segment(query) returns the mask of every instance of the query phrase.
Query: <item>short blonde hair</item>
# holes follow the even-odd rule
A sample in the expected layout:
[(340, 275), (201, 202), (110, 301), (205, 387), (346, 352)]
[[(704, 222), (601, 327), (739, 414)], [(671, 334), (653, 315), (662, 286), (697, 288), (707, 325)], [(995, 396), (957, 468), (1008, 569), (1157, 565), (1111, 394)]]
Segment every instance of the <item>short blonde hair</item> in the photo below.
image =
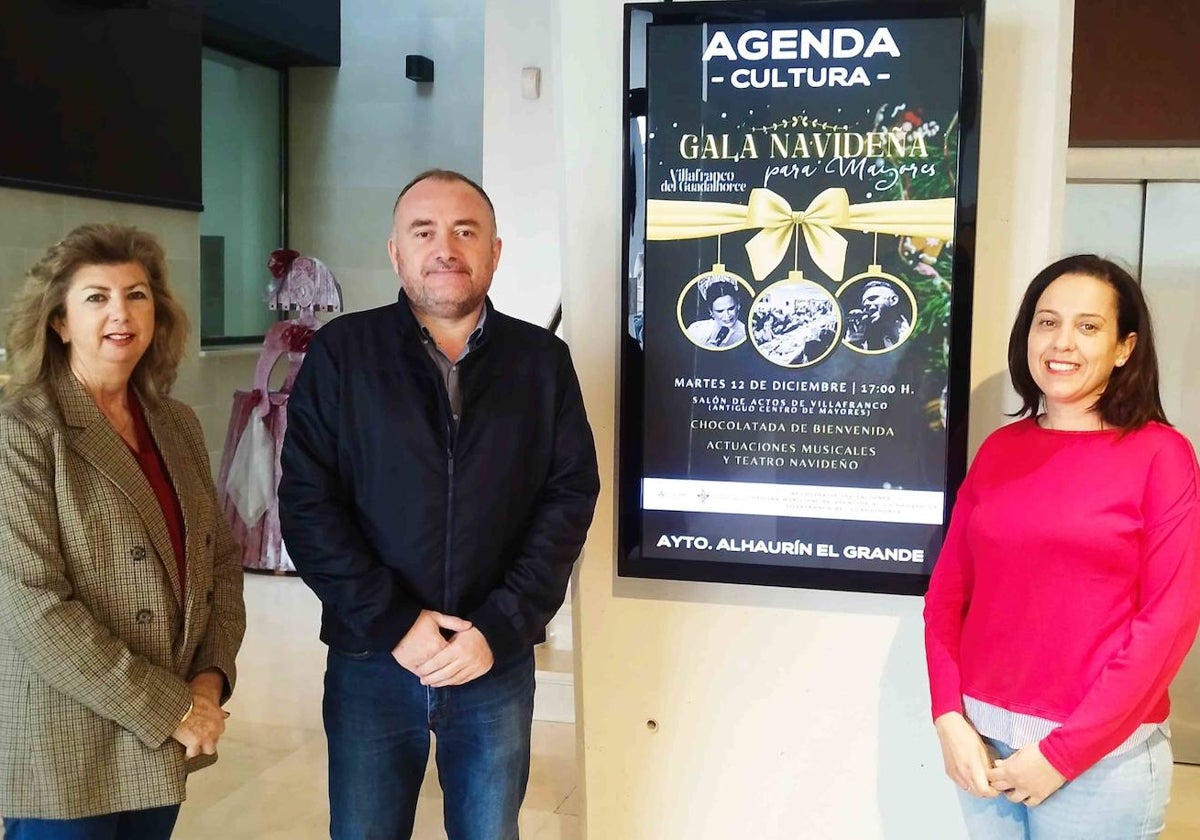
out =
[(51, 246), (27, 272), (25, 282), (9, 311), (10, 320), (6, 344), (10, 380), (6, 388), (6, 402), (17, 403), (36, 392), (49, 393), (48, 384), (69, 369), (69, 351), (53, 327), (65, 314), (65, 297), (77, 269), (87, 265), (117, 265), (131, 263), (140, 265), (147, 275), (155, 308), (155, 330), (151, 343), (135, 368), (130, 380), (140, 396), (153, 405), (169, 394), (187, 343), (188, 318), (167, 285), (166, 255), (156, 237), (134, 227), (112, 224), (86, 224), (71, 231), (59, 242)]

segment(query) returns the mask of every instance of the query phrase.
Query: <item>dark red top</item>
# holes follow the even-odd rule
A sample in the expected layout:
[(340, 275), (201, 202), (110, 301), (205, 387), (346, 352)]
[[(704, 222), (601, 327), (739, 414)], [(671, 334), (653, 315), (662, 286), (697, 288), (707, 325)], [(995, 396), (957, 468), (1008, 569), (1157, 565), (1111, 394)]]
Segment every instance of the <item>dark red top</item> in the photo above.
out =
[(178, 570), (182, 595), (186, 582), (186, 559), (184, 543), (184, 522), (177, 495), (171, 483), (164, 464), (143, 415), (141, 407), (131, 390), (129, 402), (138, 446), (136, 451), (132, 450), (158, 501), (168, 528)]

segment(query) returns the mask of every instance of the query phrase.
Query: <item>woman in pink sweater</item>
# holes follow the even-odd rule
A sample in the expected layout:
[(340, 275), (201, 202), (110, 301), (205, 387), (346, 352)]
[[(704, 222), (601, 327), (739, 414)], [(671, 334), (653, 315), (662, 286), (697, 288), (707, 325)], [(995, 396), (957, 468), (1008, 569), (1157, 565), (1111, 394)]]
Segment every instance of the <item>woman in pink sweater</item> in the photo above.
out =
[(1061, 259), (1037, 275), (1026, 292), (1010, 337), (1008, 370), (1023, 404), (1019, 420), (996, 431), (983, 443), (958, 494), (947, 537), (926, 598), (926, 648), (934, 719), (949, 777), (958, 785), (971, 838), (1126, 840), (1159, 836), (1171, 780), (1167, 689), (1194, 639), (1200, 618), (1200, 508), (1197, 459), (1188, 440), (1168, 425), (1159, 398), (1157, 364), (1148, 309), (1137, 282), (1119, 266), (1091, 255)]

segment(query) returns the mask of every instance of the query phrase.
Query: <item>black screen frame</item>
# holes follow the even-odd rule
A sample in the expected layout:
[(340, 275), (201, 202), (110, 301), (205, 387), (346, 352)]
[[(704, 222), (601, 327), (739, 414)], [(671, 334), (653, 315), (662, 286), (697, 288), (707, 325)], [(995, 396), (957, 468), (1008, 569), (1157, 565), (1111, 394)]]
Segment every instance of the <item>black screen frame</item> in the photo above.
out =
[(971, 330), (977, 212), (984, 13), (984, 0), (719, 0), (715, 2), (632, 3), (625, 5), (622, 122), (623, 150), (621, 312), (619, 331), (617, 493), (617, 574), (621, 577), (728, 583), (922, 596), (928, 588), (930, 564), (926, 573), (896, 573), (680, 559), (642, 557), (642, 431), (645, 425), (643, 352), (627, 328), (631, 309), (630, 266), (633, 223), (637, 213), (638, 187), (629, 127), (633, 118), (646, 112), (645, 89), (630, 90), (633, 17), (649, 15), (651, 23), (738, 24), (781, 22), (816, 23), (827, 20), (949, 18), (962, 20), (963, 34), (959, 96), (960, 135), (958, 160), (949, 363), (946, 429), (947, 451), (942, 529), (944, 537), (958, 489), (966, 473), (970, 384)]

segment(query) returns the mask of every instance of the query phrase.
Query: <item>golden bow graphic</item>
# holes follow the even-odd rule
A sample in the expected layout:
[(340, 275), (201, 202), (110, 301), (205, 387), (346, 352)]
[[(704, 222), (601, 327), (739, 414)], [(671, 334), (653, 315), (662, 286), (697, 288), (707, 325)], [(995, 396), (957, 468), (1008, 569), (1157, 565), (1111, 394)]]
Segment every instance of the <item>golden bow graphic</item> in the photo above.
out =
[(850, 205), (844, 188), (829, 188), (817, 195), (803, 212), (794, 212), (786, 200), (769, 189), (759, 188), (751, 191), (747, 205), (729, 203), (647, 200), (647, 239), (653, 241), (701, 238), (756, 228), (761, 230), (745, 245), (755, 280), (762, 281), (784, 260), (797, 227), (801, 229), (809, 254), (820, 270), (836, 282), (843, 280), (847, 242), (837, 229), (938, 239), (947, 242), (953, 239), (954, 208), (955, 200), (951, 198), (873, 202)]
[(803, 212), (794, 212), (786, 200), (769, 189), (759, 188), (750, 192), (746, 218), (748, 228), (763, 228), (745, 245), (755, 279), (762, 281), (785, 259), (796, 228), (801, 228), (811, 257), (824, 273), (837, 282), (843, 279), (847, 242), (834, 228), (845, 225), (849, 218), (849, 203), (846, 191), (840, 187), (823, 190)]

